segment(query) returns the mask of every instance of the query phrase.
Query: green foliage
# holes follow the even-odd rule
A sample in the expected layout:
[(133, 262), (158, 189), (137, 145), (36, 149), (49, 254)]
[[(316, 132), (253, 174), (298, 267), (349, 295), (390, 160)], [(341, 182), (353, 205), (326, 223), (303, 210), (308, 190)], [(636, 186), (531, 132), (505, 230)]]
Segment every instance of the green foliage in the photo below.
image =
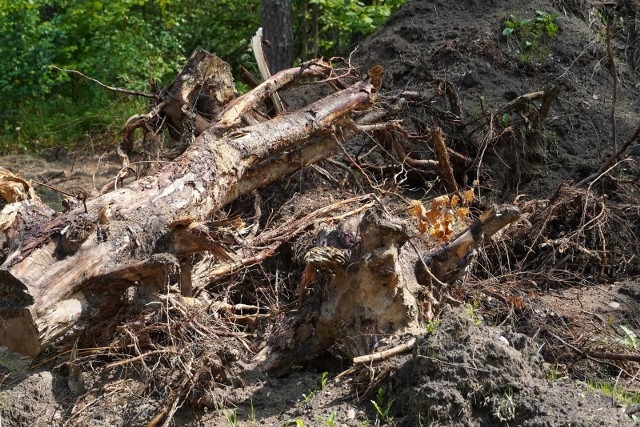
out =
[[(354, 43), (358, 40), (374, 31), (384, 23), (407, 0), (376, 0), (367, 2), (358, 0), (309, 0), (310, 5), (318, 4), (320, 10), (318, 27), (320, 35), (318, 45), (321, 54), (329, 55), (333, 53), (344, 54), (344, 50), (352, 48)], [(310, 21), (312, 17), (308, 10), (306, 20)]]
[[(148, 79), (154, 79), (162, 87), (169, 83), (194, 49), (200, 47), (215, 53), (236, 69), (238, 65), (250, 65), (254, 61), (248, 46), (250, 38), (260, 25), (260, 0), (218, 0), (212, 3), (193, 0), (94, 0), (80, 1), (58, 0), (0, 0), (0, 93), (4, 107), (0, 117), (0, 152), (37, 151), (54, 146), (102, 145), (118, 143), (122, 126), (128, 116), (145, 108), (145, 101), (114, 94), (82, 79), (54, 70), (52, 66), (80, 71), (108, 85), (148, 91)], [(374, 31), (406, 0), (357, 1), (353, 0), (295, 0), (294, 5), (294, 31), (298, 58), (305, 56), (301, 51), (303, 37), (311, 38), (311, 26), (301, 35), (304, 19), (309, 20), (312, 7), (318, 7), (318, 53), (329, 56), (346, 52), (356, 40)]]
[(121, 128), (123, 119), (133, 111), (140, 111), (140, 101), (128, 99), (124, 101), (96, 86), (62, 72), (54, 71), (50, 66), (79, 70), (109, 84), (143, 90), (148, 77), (162, 82), (169, 79), (184, 61), (184, 47), (177, 30), (169, 21), (159, 6), (171, 1), (124, 0), (104, 2), (71, 2), (63, 0), (14, 0), (0, 2), (0, 44), (2, 52), (0, 63), (0, 95), (5, 103), (5, 113), (0, 119), (0, 147), (2, 151), (37, 150), (51, 146), (77, 142), (90, 143), (106, 133), (116, 120)]
[(315, 395), (316, 391), (315, 389), (311, 389), (308, 393), (304, 394), (306, 393), (301, 394), (306, 402), (310, 402), (313, 398)]
[(549, 371), (547, 375), (547, 380), (550, 381), (561, 381), (569, 377), (564, 373), (565, 372), (561, 373), (559, 372), (557, 363), (555, 363), (550, 366)]
[(504, 423), (510, 422), (514, 420), (516, 415), (516, 407), (515, 403), (513, 399), (513, 393), (511, 389), (507, 389), (504, 393), (500, 401), (498, 408), (496, 408), (493, 414), (498, 420)]
[(618, 343), (622, 346), (632, 350), (638, 350), (640, 347), (638, 337), (632, 329), (625, 325), (620, 325), (620, 327), (623, 331), (625, 333), (625, 337), (619, 340)]
[(237, 412), (234, 408), (234, 410), (228, 411), (223, 411), (223, 413), (229, 427), (236, 427), (238, 424), (238, 419)]
[(320, 388), (323, 392), (325, 390), (328, 383), (328, 372), (323, 372), (320, 379), (319, 384), (320, 382)]
[(477, 326), (478, 326), (482, 323), (478, 314), (479, 303), (476, 301), (472, 302), (474, 303), (467, 303), (465, 306), (466, 312), (469, 319)]
[(440, 324), (441, 320), (439, 319), (433, 319), (435, 320), (430, 320), (426, 323), (425, 328), (427, 334), (430, 334), (434, 332)]
[(519, 55), (520, 59), (524, 62), (530, 62), (545, 58), (549, 55), (548, 45), (550, 41), (556, 39), (558, 28), (557, 21), (559, 16), (556, 12), (549, 13), (542, 11), (536, 11), (536, 16), (532, 19), (528, 18), (520, 19), (512, 15), (504, 21), (504, 27), (502, 33), (507, 39), (509, 44)]
[(332, 427), (335, 426), (336, 419), (337, 415), (337, 412), (336, 411), (332, 411), (329, 416), (327, 420), (325, 422), (328, 427)]
[(504, 128), (506, 128), (509, 126), (510, 120), (510, 114), (505, 112), (501, 117), (501, 123)]
[(636, 392), (628, 392), (623, 387), (611, 382), (603, 381), (589, 380), (588, 385), (590, 390), (599, 392), (611, 397), (616, 403), (623, 403), (628, 406), (638, 404), (640, 403), (640, 393)]

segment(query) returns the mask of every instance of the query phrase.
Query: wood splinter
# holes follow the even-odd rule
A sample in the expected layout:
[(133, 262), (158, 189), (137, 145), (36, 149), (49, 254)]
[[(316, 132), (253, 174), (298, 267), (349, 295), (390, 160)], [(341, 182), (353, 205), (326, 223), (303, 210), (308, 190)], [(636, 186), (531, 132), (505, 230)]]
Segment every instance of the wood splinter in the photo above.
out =
[(353, 358), (354, 365), (357, 365), (374, 363), (411, 350), (414, 346), (416, 342), (416, 338), (412, 338), (407, 342), (389, 349), (383, 351), (377, 352), (371, 354), (360, 356)]

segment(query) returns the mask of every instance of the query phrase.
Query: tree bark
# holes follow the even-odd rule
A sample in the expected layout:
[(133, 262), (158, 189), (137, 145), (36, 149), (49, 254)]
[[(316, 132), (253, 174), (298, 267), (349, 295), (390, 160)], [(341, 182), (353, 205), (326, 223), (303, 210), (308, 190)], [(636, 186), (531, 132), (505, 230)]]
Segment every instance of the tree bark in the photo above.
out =
[[(86, 214), (84, 206), (44, 222), (26, 219), (32, 226), (27, 228), (14, 222), (10, 226), (17, 231), (8, 246), (18, 247), (10, 252), (0, 268), (0, 341), (11, 349), (33, 357), (62, 338), (84, 331), (115, 315), (121, 308), (125, 290), (132, 286), (164, 285), (177, 282), (185, 275), (181, 270), (184, 258), (194, 251), (216, 250), (216, 241), (210, 234), (199, 232), (186, 237), (196, 223), (199, 227), (214, 212), (245, 193), (278, 177), (273, 175), (252, 185), (244, 181), (262, 162), (285, 151), (293, 151), (306, 141), (323, 133), (351, 111), (371, 98), (373, 86), (364, 80), (300, 110), (240, 129), (243, 115), (250, 114), (253, 101), (247, 105), (241, 97), (221, 111), (216, 119), (219, 126), (208, 127), (183, 154), (156, 174), (135, 182), (129, 187), (120, 189), (86, 202)], [(313, 67), (306, 63), (304, 67), (283, 71), (248, 94), (248, 98), (261, 100), (290, 80), (287, 76), (301, 76)], [(22, 201), (21, 209), (43, 205), (36, 200)]]
[(264, 38), (267, 45), (265, 50), (271, 73), (275, 73), (291, 66), (293, 62), (293, 37), (291, 21), (292, 9), (292, 0), (262, 0), (261, 23), (264, 30)]

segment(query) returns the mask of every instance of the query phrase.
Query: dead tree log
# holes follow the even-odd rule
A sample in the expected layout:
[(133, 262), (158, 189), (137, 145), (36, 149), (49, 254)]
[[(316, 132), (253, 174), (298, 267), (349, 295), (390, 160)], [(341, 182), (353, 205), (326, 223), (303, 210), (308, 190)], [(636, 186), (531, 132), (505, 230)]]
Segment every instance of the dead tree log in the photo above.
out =
[[(22, 231), (9, 245), (20, 245), (9, 254), (0, 268), (0, 341), (8, 347), (25, 355), (35, 356), (59, 339), (88, 329), (121, 310), (124, 290), (130, 287), (179, 281), (181, 276), (181, 258), (195, 250), (212, 249), (214, 244), (206, 234), (194, 233), (186, 240), (182, 232), (192, 223), (206, 221), (211, 214), (244, 193), (265, 184), (269, 181), (246, 182), (247, 177), (254, 179), (250, 172), (272, 157), (299, 147), (306, 141), (325, 133), (348, 113), (372, 98), (373, 85), (366, 81), (358, 81), (350, 87), (297, 111), (246, 127), (238, 128), (255, 103), (245, 103), (243, 97), (227, 105), (217, 116), (217, 125), (208, 127), (181, 156), (154, 175), (137, 181), (131, 185), (86, 202), (86, 213), (84, 206)], [(332, 67), (318, 63), (309, 63), (297, 68), (282, 71), (247, 95), (247, 100), (259, 93), (259, 99), (298, 77), (331, 72)]]

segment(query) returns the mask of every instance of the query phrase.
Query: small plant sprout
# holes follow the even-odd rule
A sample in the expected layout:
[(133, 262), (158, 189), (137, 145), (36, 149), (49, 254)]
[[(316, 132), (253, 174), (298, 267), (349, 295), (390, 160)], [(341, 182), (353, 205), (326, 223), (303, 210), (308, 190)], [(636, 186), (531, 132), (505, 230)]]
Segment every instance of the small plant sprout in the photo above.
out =
[(323, 372), (321, 376), (320, 383), (321, 390), (324, 391), (326, 388), (328, 381), (328, 372)]
[(295, 421), (296, 425), (296, 427), (304, 427), (304, 421), (299, 419)]
[(565, 379), (568, 377), (567, 374), (566, 367), (564, 368), (560, 368), (558, 364), (554, 362), (549, 368), (549, 372), (547, 376), (548, 380), (551, 381), (560, 381)]
[(422, 416), (421, 414), (418, 414), (418, 427), (434, 427), (437, 425), (437, 421), (433, 420), (428, 423), (430, 424), (425, 424), (426, 421), (423, 421)]
[(555, 39), (560, 26), (556, 22), (559, 17), (558, 13), (550, 13), (542, 11), (536, 11), (536, 16), (532, 19), (528, 18), (520, 19), (512, 15), (503, 22), (504, 27), (502, 33), (507, 39), (508, 44), (519, 54), (520, 58), (523, 62), (531, 62), (537, 59), (542, 59), (550, 55), (547, 46), (549, 41)]
[(465, 305), (466, 311), (467, 311), (467, 315), (472, 322), (477, 326), (480, 325), (481, 322), (477, 312), (478, 307), (478, 303), (474, 301), (473, 303), (469, 303)]
[(636, 350), (640, 349), (640, 343), (638, 337), (632, 329), (625, 325), (620, 325), (620, 327), (626, 336), (617, 342), (622, 346), (632, 350)]
[(372, 404), (376, 410), (376, 425), (380, 425), (381, 422), (388, 424), (392, 424), (393, 418), (389, 414), (391, 407), (395, 400), (391, 400), (385, 404), (384, 401), (385, 401), (384, 390), (380, 387), (376, 396), (376, 399), (371, 401)]
[(499, 421), (504, 422), (509, 422), (515, 419), (516, 411), (515, 403), (513, 400), (513, 394), (512, 390), (508, 389), (504, 394), (502, 398), (498, 407), (493, 414)]
[(509, 126), (510, 120), (510, 114), (505, 112), (501, 117), (501, 123), (504, 128), (506, 128)]
[(303, 397), (306, 402), (308, 402), (312, 400), (315, 395), (315, 390), (311, 389), (313, 390), (309, 390), (309, 392), (305, 394), (304, 392), (302, 395)]
[(234, 410), (228, 411), (223, 411), (223, 414), (226, 420), (229, 427), (236, 427), (238, 424), (238, 420), (237, 411), (235, 408)]
[(434, 332), (439, 325), (440, 323), (440, 319), (435, 319), (433, 320), (429, 320), (426, 325), (425, 330), (426, 328), (426, 332), (430, 334)]
[(328, 427), (332, 427), (335, 426), (336, 416), (337, 418), (337, 413), (338, 412), (334, 411), (329, 415), (329, 417), (325, 422)]
[(253, 404), (252, 397), (250, 400), (250, 408), (248, 416), (248, 420), (253, 423), (256, 421), (256, 416), (255, 409)]

